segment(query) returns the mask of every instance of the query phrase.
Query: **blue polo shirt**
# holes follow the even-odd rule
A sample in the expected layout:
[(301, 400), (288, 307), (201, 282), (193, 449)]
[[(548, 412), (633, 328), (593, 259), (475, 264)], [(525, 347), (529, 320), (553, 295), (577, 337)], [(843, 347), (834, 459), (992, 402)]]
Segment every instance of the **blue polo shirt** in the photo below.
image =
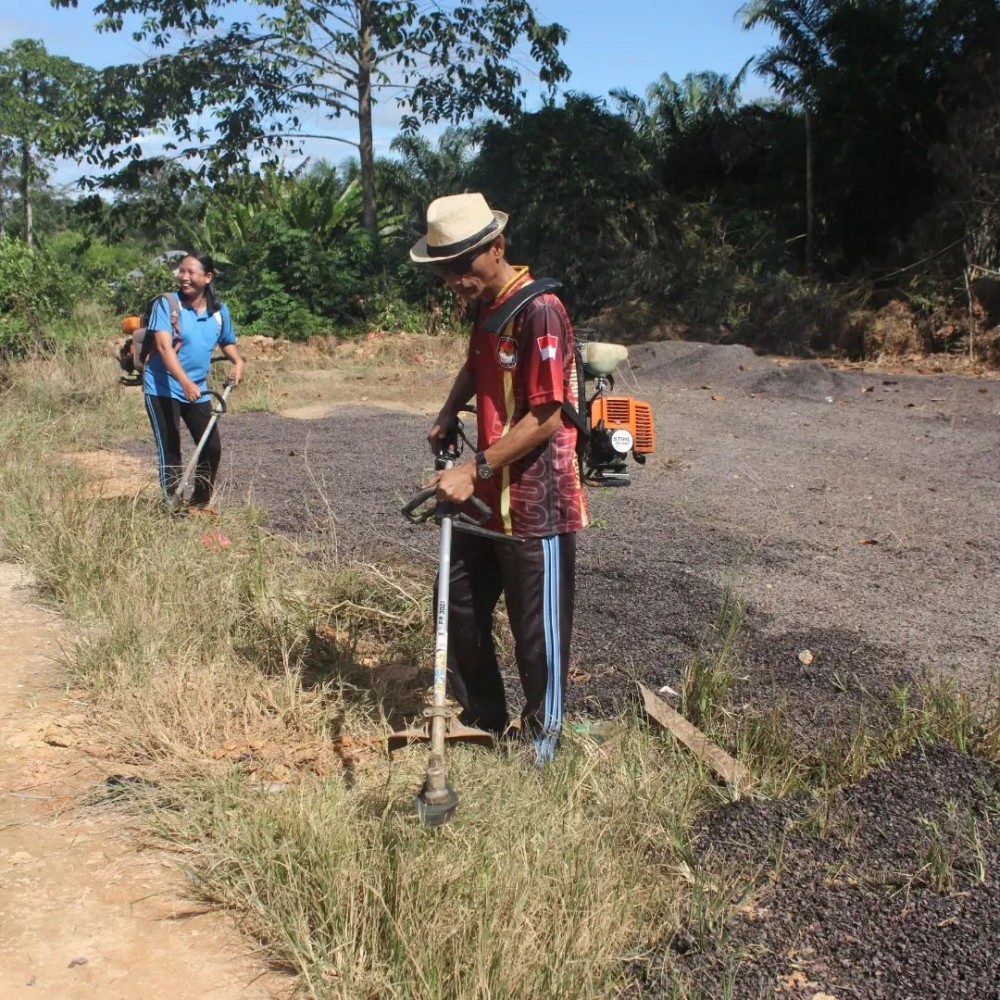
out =
[[(188, 377), (204, 392), (207, 388), (206, 382), (213, 352), (216, 346), (224, 346), (237, 343), (227, 305), (222, 304), (216, 314), (198, 313), (177, 295), (181, 305), (180, 326), (180, 340), (178, 344), (171, 321), (169, 304), (164, 296), (157, 299), (151, 314), (149, 326), (150, 335), (155, 331), (169, 331), (174, 341), (179, 361)], [(144, 371), (144, 389), (147, 394), (172, 397), (182, 402), (187, 401), (180, 383), (170, 375), (158, 353), (153, 353), (147, 361)]]

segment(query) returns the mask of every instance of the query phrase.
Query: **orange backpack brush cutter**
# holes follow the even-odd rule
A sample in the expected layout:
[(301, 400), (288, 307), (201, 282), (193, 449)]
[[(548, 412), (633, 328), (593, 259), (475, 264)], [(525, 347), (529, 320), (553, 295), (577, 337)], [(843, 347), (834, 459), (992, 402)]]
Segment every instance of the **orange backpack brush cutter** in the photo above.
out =
[[(614, 372), (628, 357), (628, 348), (622, 345), (577, 340), (575, 344), (575, 369), (577, 405), (563, 402), (563, 411), (578, 430), (577, 449), (581, 478), (584, 483), (600, 486), (624, 486), (632, 482), (626, 462), (629, 455), (641, 466), (655, 450), (654, 424), (651, 406), (646, 402), (614, 393)], [(534, 297), (562, 287), (557, 280), (541, 277), (527, 284), (504, 303), (482, 323), (483, 328), (499, 335)], [(588, 399), (586, 395), (587, 380), (594, 381), (594, 394)]]
[(582, 360), (583, 377), (594, 381), (594, 394), (586, 401), (589, 429), (587, 443), (581, 470), (584, 481), (595, 485), (614, 486), (629, 485), (630, 475), (627, 469), (627, 458), (630, 453), (635, 462), (642, 465), (655, 450), (655, 431), (651, 406), (646, 402), (624, 395), (614, 393), (614, 370), (628, 358), (628, 349), (623, 345), (587, 341), (579, 345), (578, 365)]
[(155, 349), (155, 337), (150, 334), (149, 325), (153, 309), (157, 301), (162, 298), (166, 300), (174, 336), (175, 344), (180, 343), (180, 323), (181, 307), (178, 297), (173, 293), (164, 293), (150, 299), (141, 315), (128, 315), (121, 322), (121, 331), (127, 337), (119, 349), (118, 362), (123, 373), (119, 379), (123, 385), (137, 386), (142, 384), (144, 368), (149, 356)]

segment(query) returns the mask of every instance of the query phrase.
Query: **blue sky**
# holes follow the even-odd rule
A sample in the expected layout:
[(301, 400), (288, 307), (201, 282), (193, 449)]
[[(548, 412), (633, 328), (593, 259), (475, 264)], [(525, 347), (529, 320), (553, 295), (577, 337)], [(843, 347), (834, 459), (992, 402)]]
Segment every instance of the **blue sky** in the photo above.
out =
[[(733, 77), (747, 60), (759, 54), (772, 42), (768, 30), (743, 31), (735, 15), (741, 0), (534, 0), (533, 6), (540, 21), (561, 23), (570, 33), (562, 54), (573, 75), (561, 89), (604, 96), (612, 89), (623, 88), (640, 94), (664, 72), (679, 81), (686, 73), (709, 69)], [(0, 49), (17, 38), (41, 38), (50, 52), (97, 66), (141, 60), (148, 54), (126, 34), (98, 35), (94, 29), (93, 0), (81, 0), (77, 10), (53, 10), (46, 0), (20, 0), (20, 5), (6, 4), (0, 16)], [(396, 114), (391, 103), (376, 109), (377, 148), (384, 152), (395, 131)], [(311, 145), (310, 153), (339, 162), (351, 149), (335, 142)], [(352, 120), (323, 125), (324, 130), (354, 139), (357, 127)], [(767, 91), (761, 79), (751, 76), (742, 90), (746, 100), (761, 96)], [(542, 88), (525, 73), (530, 103), (537, 104)], [(67, 166), (60, 169), (56, 180), (66, 183), (74, 178), (74, 168)]]
[[(735, 15), (741, 0), (536, 0), (534, 8), (541, 21), (555, 21), (566, 27), (570, 34), (562, 53), (573, 74), (566, 88), (601, 95), (614, 88), (624, 88), (640, 94), (665, 71), (677, 81), (688, 73), (710, 69), (733, 77), (747, 60), (762, 53), (772, 41), (770, 32), (760, 27), (751, 32), (743, 31)], [(748, 81), (743, 93), (748, 99), (760, 96), (767, 90), (759, 80)]]

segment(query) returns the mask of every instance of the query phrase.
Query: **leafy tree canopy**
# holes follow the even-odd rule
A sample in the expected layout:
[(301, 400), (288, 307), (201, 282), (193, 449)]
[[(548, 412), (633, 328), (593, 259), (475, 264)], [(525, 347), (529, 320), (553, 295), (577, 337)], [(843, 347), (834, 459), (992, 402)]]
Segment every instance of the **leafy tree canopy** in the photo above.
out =
[(52, 161), (62, 152), (84, 141), (84, 123), (73, 111), (73, 94), (88, 85), (92, 75), (89, 69), (67, 58), (50, 55), (41, 41), (24, 39), (15, 41), (0, 53), (0, 233), (6, 228), (9, 180), (16, 173), (23, 217), (23, 235), (26, 242), (32, 243), (31, 195), (33, 186), (46, 181)]
[(510, 126), (490, 122), (483, 129), (481, 150), (473, 174), (475, 185), (483, 191), (491, 203), (512, 214), (508, 235), (513, 260), (530, 262), (536, 273), (556, 275), (570, 286), (576, 304), (593, 304), (606, 295), (613, 269), (653, 237), (650, 213), (658, 203), (656, 184), (646, 168), (639, 141), (624, 117), (609, 111), (602, 100), (586, 95), (570, 94), (563, 107), (547, 106), (539, 111), (522, 115)]
[[(366, 226), (376, 232), (372, 105), (385, 92), (405, 111), (404, 126), (411, 131), (429, 122), (466, 120), (482, 109), (505, 118), (516, 113), (525, 94), (517, 56), (525, 43), (542, 82), (550, 86), (570, 75), (557, 50), (567, 35), (559, 24), (540, 24), (527, 0), (469, 0), (465, 2), (422, 4), (414, 0), (251, 0), (258, 13), (253, 22), (233, 18), (234, 0), (102, 0), (93, 6), (99, 31), (123, 31), (129, 15), (140, 17), (132, 37), (159, 51), (137, 72), (133, 65), (104, 70), (93, 117), (102, 128), (87, 152), (90, 163), (134, 173), (142, 156), (141, 135), (153, 128), (171, 133), (170, 153), (199, 159), (203, 176), (222, 177), (254, 156), (275, 159), (282, 147), (307, 136), (302, 123), (307, 112), (317, 111), (327, 120), (347, 116), (358, 119)], [(57, 7), (76, 7), (78, 0), (50, 0)]]
[(67, 58), (49, 54), (41, 41), (23, 39), (14, 41), (7, 49), (0, 51), (0, 133), (6, 140), (29, 146), (34, 151), (36, 168), (41, 176), (44, 169), (44, 160), (52, 158), (81, 141), (80, 121), (66, 113), (74, 90), (89, 83), (94, 75), (90, 69)]
[(734, 116), (741, 106), (740, 91), (749, 63), (748, 61), (733, 78), (710, 71), (688, 73), (679, 84), (665, 73), (646, 89), (645, 99), (626, 90), (612, 90), (610, 95), (640, 137), (646, 138), (656, 146), (664, 146), (709, 120)]

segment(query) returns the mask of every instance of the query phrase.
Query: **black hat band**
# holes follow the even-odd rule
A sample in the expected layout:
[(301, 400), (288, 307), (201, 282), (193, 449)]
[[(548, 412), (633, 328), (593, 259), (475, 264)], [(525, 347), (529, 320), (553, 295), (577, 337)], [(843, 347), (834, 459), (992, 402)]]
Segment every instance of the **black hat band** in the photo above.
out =
[(427, 245), (426, 252), (428, 257), (446, 257), (459, 256), (464, 252), (477, 246), (491, 233), (499, 230), (499, 224), (495, 216), (488, 225), (473, 235), (464, 240), (445, 245)]

